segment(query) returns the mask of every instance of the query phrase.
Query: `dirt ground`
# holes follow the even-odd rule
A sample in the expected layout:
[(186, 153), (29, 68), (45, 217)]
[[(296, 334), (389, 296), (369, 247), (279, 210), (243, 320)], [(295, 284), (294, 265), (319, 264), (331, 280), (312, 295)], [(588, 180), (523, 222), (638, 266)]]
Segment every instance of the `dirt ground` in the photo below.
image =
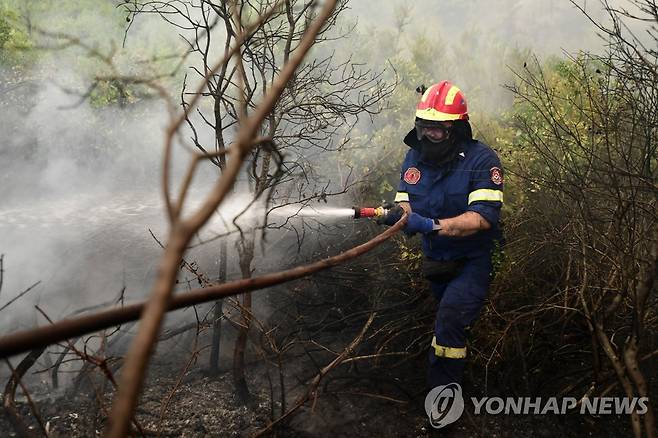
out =
[[(387, 395), (387, 388), (378, 386), (371, 381), (355, 381), (349, 379), (349, 384), (331, 383), (315, 403), (308, 403), (286, 424), (276, 428), (264, 436), (307, 437), (348, 437), (353, 436), (410, 437), (501, 437), (534, 436), (540, 437), (629, 436), (627, 418), (595, 418), (576, 415), (517, 416), (487, 415), (474, 415), (472, 404), (466, 403), (466, 410), (458, 422), (445, 429), (435, 430), (430, 426), (424, 411), (424, 391), (420, 391), (411, 400), (405, 400), (397, 394)], [(248, 382), (252, 399), (245, 405), (239, 400), (234, 389), (231, 373), (223, 372), (216, 376), (208, 376), (202, 366), (195, 367), (181, 376), (181, 368), (168, 363), (156, 363), (152, 367), (137, 414), (139, 424), (146, 436), (198, 437), (241, 437), (254, 436), (269, 424), (273, 412), (279, 412), (280, 404), (276, 402), (272, 405), (266, 377), (257, 364), (250, 367)], [(31, 388), (43, 423), (50, 437), (87, 437), (100, 436), (105, 425), (103, 410), (98, 408), (98, 396), (93, 393), (67, 391), (57, 397), (48, 398), (47, 386)], [(24, 397), (18, 395), (17, 407), (37, 436), (43, 435)], [(17, 436), (4, 413), (0, 418), (0, 436)], [(106, 392), (103, 397), (104, 406), (109, 406), (110, 394)], [(465, 395), (478, 389), (466, 383)], [(168, 401), (163, 411), (163, 399)]]
[[(280, 410), (280, 403), (271, 406), (269, 392), (260, 386), (265, 382), (249, 378), (251, 400), (245, 405), (239, 400), (233, 386), (231, 374), (226, 372), (215, 376), (208, 376), (204, 370), (195, 369), (185, 374), (179, 383), (179, 370), (174, 370), (167, 366), (156, 367), (152, 370), (137, 413), (138, 422), (146, 435), (155, 435), (183, 437), (213, 436), (220, 437), (233, 437), (252, 436), (269, 424), (272, 409)], [(352, 435), (363, 436), (408, 436), (411, 431), (417, 436), (428, 436), (421, 404), (391, 402), (360, 396), (340, 395), (321, 396), (312, 409), (308, 404), (287, 425), (277, 428), (269, 435), (278, 436), (305, 437), (344, 436)], [(102, 411), (98, 409), (96, 395), (87, 393), (69, 393), (49, 400), (39, 389), (34, 389), (32, 396), (38, 400), (37, 405), (43, 423), (51, 437), (77, 437), (100, 436), (105, 424)], [(35, 433), (40, 435), (40, 429), (24, 397), (17, 396), (17, 407)], [(4, 413), (0, 418), (0, 436), (17, 436)], [(107, 392), (103, 398), (105, 405), (109, 407), (110, 398)], [(168, 400), (164, 411), (163, 400)]]

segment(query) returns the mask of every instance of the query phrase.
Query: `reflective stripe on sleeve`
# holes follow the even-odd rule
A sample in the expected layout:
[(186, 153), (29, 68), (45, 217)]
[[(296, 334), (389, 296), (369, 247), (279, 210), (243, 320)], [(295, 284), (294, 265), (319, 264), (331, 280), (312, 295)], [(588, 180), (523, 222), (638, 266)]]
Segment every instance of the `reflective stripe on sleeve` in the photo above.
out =
[(470, 193), (468, 199), (468, 204), (478, 201), (494, 201), (503, 202), (503, 193), (501, 190), (487, 189), (479, 189)]
[(408, 193), (404, 192), (397, 192), (395, 197), (394, 202), (409, 202), (409, 197)]
[(466, 357), (466, 347), (449, 347), (440, 345), (436, 343), (436, 338), (437, 337), (433, 336), (431, 344), (435, 351), (435, 355), (438, 357), (444, 357), (454, 359), (460, 359)]

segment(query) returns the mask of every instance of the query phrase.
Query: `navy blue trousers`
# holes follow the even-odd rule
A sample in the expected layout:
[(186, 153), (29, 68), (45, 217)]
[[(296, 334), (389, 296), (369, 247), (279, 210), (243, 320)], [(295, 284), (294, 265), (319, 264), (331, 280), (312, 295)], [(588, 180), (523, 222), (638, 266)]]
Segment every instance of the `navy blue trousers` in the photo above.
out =
[(465, 363), (467, 330), (479, 314), (483, 306), (490, 285), (492, 268), (490, 255), (467, 260), (460, 274), (451, 280), (444, 283), (432, 282), (431, 289), (438, 303), (435, 324), (434, 337), (429, 354), (429, 362), (428, 383), (430, 388), (454, 382), (461, 384)]

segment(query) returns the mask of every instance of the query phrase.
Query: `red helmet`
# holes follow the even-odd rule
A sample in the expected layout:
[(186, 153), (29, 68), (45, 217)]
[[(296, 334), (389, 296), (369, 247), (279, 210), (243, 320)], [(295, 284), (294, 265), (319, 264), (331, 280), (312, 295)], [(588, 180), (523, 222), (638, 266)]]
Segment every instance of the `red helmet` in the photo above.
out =
[(469, 120), (466, 101), (461, 90), (450, 82), (445, 80), (431, 86), (426, 90), (417, 106), (416, 113), (417, 118), (428, 121), (444, 121), (465, 120)]

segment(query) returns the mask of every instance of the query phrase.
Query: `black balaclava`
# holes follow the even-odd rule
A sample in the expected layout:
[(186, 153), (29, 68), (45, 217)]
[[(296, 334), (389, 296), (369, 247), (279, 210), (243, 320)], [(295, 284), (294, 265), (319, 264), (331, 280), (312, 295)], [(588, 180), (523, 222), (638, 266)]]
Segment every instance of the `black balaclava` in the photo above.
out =
[(439, 142), (434, 142), (423, 136), (419, 141), (421, 148), (421, 160), (434, 164), (438, 166), (442, 166), (452, 161), (458, 153), (454, 136), (450, 132), (449, 137)]
[(460, 120), (454, 121), (452, 127), (448, 129), (449, 134), (447, 138), (439, 142), (433, 142), (426, 137), (420, 135), (422, 125), (428, 126), (432, 126), (432, 122), (427, 122), (420, 119), (416, 119), (416, 127), (408, 133), (404, 140), (405, 144), (419, 151), (421, 155), (422, 160), (437, 166), (443, 166), (454, 160), (461, 151), (460, 144), (466, 141), (472, 141), (472, 131), (469, 122), (465, 120)]

